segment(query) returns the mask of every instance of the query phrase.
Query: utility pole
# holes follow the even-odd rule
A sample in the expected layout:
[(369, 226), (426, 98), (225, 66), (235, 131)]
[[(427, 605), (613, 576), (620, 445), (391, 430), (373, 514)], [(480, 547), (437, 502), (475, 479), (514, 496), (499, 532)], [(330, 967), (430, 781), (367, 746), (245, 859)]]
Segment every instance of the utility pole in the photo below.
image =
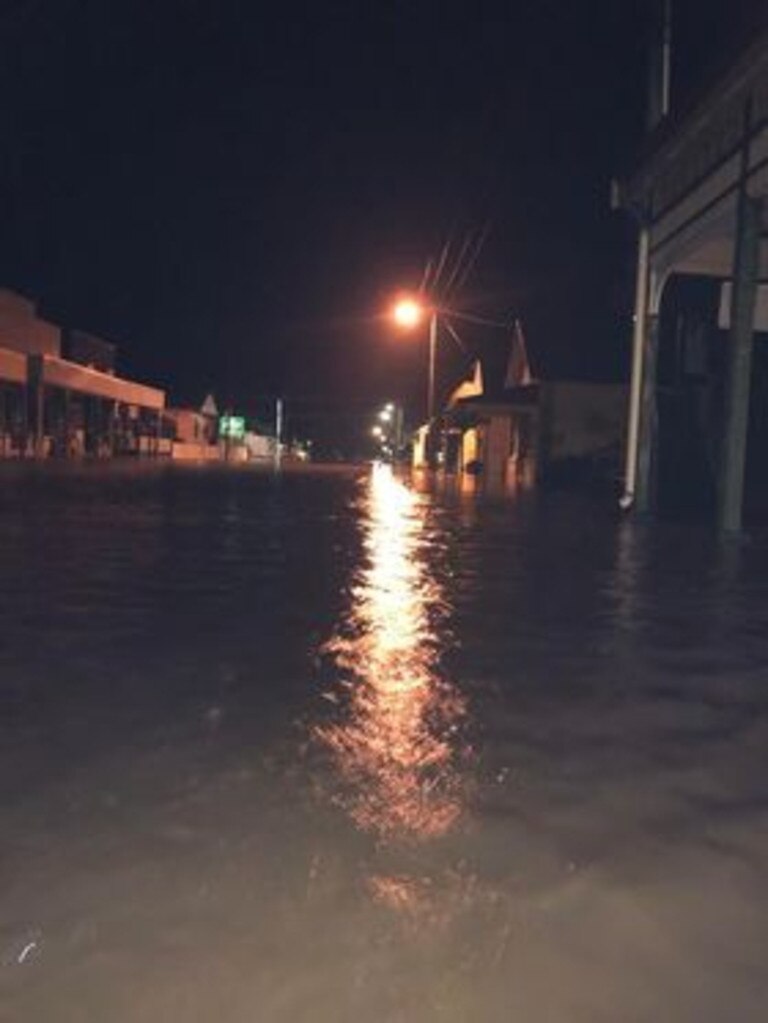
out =
[(431, 424), (434, 414), (436, 353), (438, 325), (438, 316), (437, 311), (433, 309), (430, 314), (429, 331), (429, 359), (428, 382), (427, 407), (427, 423)]
[(284, 411), (283, 406), (283, 399), (278, 397), (275, 404), (275, 460), (277, 465), (281, 464), (282, 448), (283, 424)]

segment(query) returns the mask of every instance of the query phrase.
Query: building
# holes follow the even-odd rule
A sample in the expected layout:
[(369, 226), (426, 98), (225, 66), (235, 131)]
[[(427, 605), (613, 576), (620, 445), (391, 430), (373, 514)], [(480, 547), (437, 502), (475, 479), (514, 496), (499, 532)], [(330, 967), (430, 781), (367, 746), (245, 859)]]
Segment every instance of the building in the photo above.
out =
[(163, 420), (169, 427), (168, 432), (172, 439), (171, 456), (178, 460), (215, 460), (220, 458), (220, 450), (217, 438), (217, 419), (201, 409), (170, 407), (163, 412)]
[(114, 376), (116, 371), (117, 349), (116, 345), (92, 334), (78, 330), (69, 330), (65, 329), (62, 333), (62, 355), (68, 360)]
[(449, 470), (482, 475), (492, 484), (531, 484), (542, 481), (591, 476), (609, 477), (618, 473), (618, 453), (624, 425), (627, 390), (620, 385), (574, 381), (541, 381), (503, 391), (497, 395), (482, 395), (459, 399), (445, 415), (443, 463)]
[(517, 323), (511, 344), (504, 378), (494, 386), (494, 375), (477, 360), (468, 376), (452, 393), (442, 414), (437, 432), (421, 428), (414, 444), (414, 465), (427, 463), (430, 442), (438, 450), (436, 461), (450, 472), (481, 476), (491, 486), (509, 486), (597, 473), (610, 476), (618, 472), (618, 461), (625, 416), (627, 389), (623, 385), (581, 381), (536, 379), (531, 371), (522, 329)]
[(768, 433), (768, 389), (753, 372), (756, 363), (767, 378), (763, 331), (768, 330), (768, 299), (763, 290), (768, 283), (768, 34), (754, 40), (731, 67), (689, 104), (670, 114), (666, 108), (635, 167), (614, 187), (614, 206), (629, 212), (639, 227), (632, 371), (625, 463), (624, 506), (651, 512), (665, 499), (665, 485), (677, 479), (696, 504), (704, 502), (709, 487), (718, 523), (723, 531), (739, 530), (750, 473), (767, 483), (764, 465)]
[(120, 453), (157, 455), (170, 450), (168, 439), (163, 437), (162, 416), (166, 397), (162, 390), (116, 376), (114, 369), (114, 346), (81, 332), (72, 332), (63, 345), (70, 357), (62, 357), (62, 329), (39, 316), (33, 301), (6, 289), (0, 289), (0, 457), (69, 457), (81, 455), (104, 457)]

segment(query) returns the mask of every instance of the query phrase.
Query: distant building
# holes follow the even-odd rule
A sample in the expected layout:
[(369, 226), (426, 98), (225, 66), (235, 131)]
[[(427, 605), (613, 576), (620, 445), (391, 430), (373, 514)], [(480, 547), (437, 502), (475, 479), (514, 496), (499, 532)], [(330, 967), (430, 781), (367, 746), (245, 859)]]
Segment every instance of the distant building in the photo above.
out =
[(270, 461), (275, 459), (277, 455), (277, 445), (275, 437), (266, 432), (257, 431), (252, 429), (246, 432), (244, 440), (250, 459), (256, 461)]
[(492, 485), (530, 484), (543, 479), (595, 471), (611, 474), (617, 471), (626, 405), (626, 389), (623, 385), (565, 380), (536, 380), (531, 370), (521, 327), (516, 324), (502, 381), (494, 387), (492, 376), (477, 359), (470, 372), (450, 396), (436, 429), (421, 428), (414, 441), (414, 466), (436, 461), (448, 472), (481, 476)]
[(182, 460), (214, 460), (220, 458), (220, 453), (216, 433), (216, 422), (209, 415), (192, 408), (171, 407), (166, 409), (163, 415), (164, 421), (169, 427), (169, 431), (172, 441), (172, 458)]
[(58, 358), (61, 354), (61, 331), (59, 327), (38, 316), (34, 302), (8, 289), (0, 289), (0, 348), (28, 355), (45, 355)]
[(619, 385), (573, 381), (545, 381), (503, 391), (497, 396), (478, 396), (459, 399), (444, 416), (443, 443), (443, 462), (449, 470), (477, 474), (494, 483), (528, 483), (591, 472), (613, 475), (618, 471), (620, 440), (623, 432), (627, 389)]
[(116, 370), (117, 349), (116, 345), (92, 334), (77, 330), (68, 330), (64, 329), (62, 339), (62, 353), (66, 359), (99, 371), (113, 375)]
[(31, 457), (91, 455), (99, 457), (117, 454), (170, 454), (170, 447), (162, 432), (162, 412), (166, 404), (164, 391), (115, 376), (114, 370), (114, 346), (90, 335), (74, 331), (68, 335), (64, 348), (69, 357), (62, 357), (62, 329), (39, 316), (33, 301), (6, 289), (0, 289), (0, 457)]

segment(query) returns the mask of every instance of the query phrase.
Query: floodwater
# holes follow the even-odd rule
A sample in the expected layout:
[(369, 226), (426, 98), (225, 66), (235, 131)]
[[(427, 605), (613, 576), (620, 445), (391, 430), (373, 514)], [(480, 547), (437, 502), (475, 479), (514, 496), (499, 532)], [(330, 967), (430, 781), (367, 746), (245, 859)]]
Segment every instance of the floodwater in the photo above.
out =
[(768, 731), (767, 698), (768, 537), (720, 547), (706, 532), (675, 525), (649, 530), (585, 499), (562, 495), (483, 498), (376, 470), (264, 472), (215, 468), (2, 466), (0, 476), (0, 1020), (15, 1023), (432, 1023), (689, 1023), (763, 1021), (768, 1013)]

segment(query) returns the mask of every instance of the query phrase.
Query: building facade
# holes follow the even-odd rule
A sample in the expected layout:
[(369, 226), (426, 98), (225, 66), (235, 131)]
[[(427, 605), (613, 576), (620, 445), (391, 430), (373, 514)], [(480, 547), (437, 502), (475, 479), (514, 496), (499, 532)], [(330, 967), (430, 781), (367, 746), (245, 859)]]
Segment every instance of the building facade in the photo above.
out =
[[(159, 455), (168, 445), (162, 434), (165, 391), (116, 376), (114, 372), (114, 346), (90, 336), (90, 346), (82, 344), (73, 352), (81, 358), (62, 357), (62, 330), (39, 316), (33, 302), (11, 291), (0, 290), (0, 457), (108, 457), (116, 454)], [(92, 362), (101, 362), (101, 369)]]
[[(623, 506), (649, 512), (658, 506), (661, 463), (681, 430), (688, 430), (706, 402), (710, 404), (701, 427), (714, 433), (713, 484), (717, 522), (724, 532), (740, 529), (744, 504), (754, 347), (758, 330), (768, 326), (759, 322), (760, 286), (768, 282), (768, 35), (754, 41), (721, 78), (684, 110), (665, 117), (653, 133), (634, 170), (614, 188), (614, 205), (630, 213), (639, 227), (632, 369), (624, 479)], [(692, 279), (717, 283), (722, 292), (720, 322), (710, 317), (709, 329), (720, 332), (707, 359), (697, 355), (695, 340), (675, 329), (675, 292)], [(670, 346), (686, 347), (683, 369), (674, 375), (675, 401), (689, 403), (690, 415), (673, 420), (675, 426), (663, 436), (664, 413), (670, 408), (669, 377), (663, 368), (670, 363)], [(701, 387), (704, 376), (710, 377), (712, 387)]]

